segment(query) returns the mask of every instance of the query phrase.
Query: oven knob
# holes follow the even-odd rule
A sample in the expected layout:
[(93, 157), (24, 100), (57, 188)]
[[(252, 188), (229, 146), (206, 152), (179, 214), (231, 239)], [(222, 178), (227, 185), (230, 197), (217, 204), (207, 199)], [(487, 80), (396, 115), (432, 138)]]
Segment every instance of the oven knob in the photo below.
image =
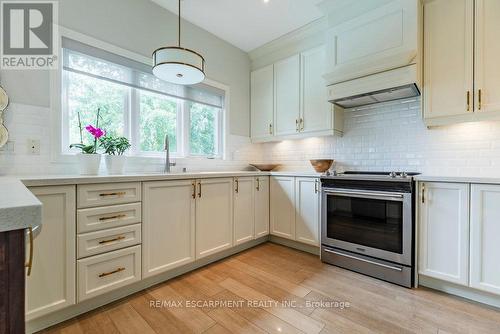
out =
[(392, 178), (396, 178), (397, 177), (397, 173), (393, 171), (391, 172), (390, 172), (389, 176)]
[(401, 178), (407, 178), (408, 176), (406, 172), (401, 172), (400, 175)]

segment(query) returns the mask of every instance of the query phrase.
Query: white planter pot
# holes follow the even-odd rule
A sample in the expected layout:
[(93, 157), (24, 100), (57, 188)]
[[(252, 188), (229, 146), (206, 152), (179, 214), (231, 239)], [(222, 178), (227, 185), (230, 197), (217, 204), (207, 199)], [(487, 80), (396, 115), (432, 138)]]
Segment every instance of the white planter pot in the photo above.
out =
[(78, 154), (80, 173), (82, 175), (98, 175), (101, 159), (101, 155), (99, 154)]
[(108, 174), (112, 175), (123, 174), (124, 170), (124, 166), (126, 161), (126, 156), (120, 155), (106, 155), (105, 158), (106, 167), (108, 172)]

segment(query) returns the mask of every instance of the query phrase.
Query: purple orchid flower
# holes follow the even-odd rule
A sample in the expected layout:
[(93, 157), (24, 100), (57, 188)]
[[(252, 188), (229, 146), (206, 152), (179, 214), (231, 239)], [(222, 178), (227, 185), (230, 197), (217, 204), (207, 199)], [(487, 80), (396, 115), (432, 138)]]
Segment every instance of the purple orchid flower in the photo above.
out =
[(103, 129), (99, 128), (95, 128), (94, 126), (90, 125), (86, 126), (85, 129), (97, 139), (98, 139), (105, 135), (105, 131)]

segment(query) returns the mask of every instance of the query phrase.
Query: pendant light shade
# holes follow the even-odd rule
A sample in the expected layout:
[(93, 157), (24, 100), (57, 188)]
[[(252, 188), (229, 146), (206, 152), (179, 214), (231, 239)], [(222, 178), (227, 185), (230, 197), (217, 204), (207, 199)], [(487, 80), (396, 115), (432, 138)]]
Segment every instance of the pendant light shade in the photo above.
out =
[(163, 47), (159, 48), (153, 52), (153, 74), (160, 79), (173, 83), (184, 85), (190, 85), (202, 82), (205, 77), (205, 60), (200, 54), (192, 50), (180, 47), (181, 35), (181, 23), (180, 0), (179, 1), (178, 38), (178, 46)]

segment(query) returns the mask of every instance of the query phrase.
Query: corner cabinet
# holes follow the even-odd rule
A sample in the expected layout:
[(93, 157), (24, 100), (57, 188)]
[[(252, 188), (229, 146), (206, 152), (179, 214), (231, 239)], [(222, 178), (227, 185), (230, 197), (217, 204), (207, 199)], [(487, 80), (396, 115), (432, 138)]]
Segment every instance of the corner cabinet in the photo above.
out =
[(428, 126), (436, 126), (468, 121), (491, 120), (500, 120), (500, 66), (498, 62), (498, 53), (500, 49), (497, 33), (500, 29), (500, 2), (496, 0), (429, 0), (424, 3), (424, 74), (423, 109), (424, 122)]
[(75, 186), (53, 186), (51, 187), (33, 187), (29, 190), (36, 196), (43, 205), (42, 214), (42, 224), (40, 232), (34, 239), (34, 255), (31, 275), (26, 277), (26, 321), (31, 320), (65, 308), (76, 303), (76, 279), (75, 275), (76, 251), (76, 193)]
[(142, 270), (143, 279), (194, 261), (195, 257), (195, 236), (196, 180), (183, 180), (181, 181), (166, 181), (144, 182), (142, 186), (143, 198), (143, 221)]
[(270, 218), (271, 234), (288, 239), (295, 239), (295, 177), (285, 177), (277, 176), (271, 178), (270, 199), (271, 203), (270, 214)]
[(266, 67), (253, 71), (251, 75), (251, 98), (252, 142), (277, 141), (287, 139), (299, 139), (313, 136), (342, 135), (343, 129), (343, 110), (328, 103), (328, 97), (326, 84), (323, 78), (325, 66), (325, 47), (318, 47), (286, 58)]

